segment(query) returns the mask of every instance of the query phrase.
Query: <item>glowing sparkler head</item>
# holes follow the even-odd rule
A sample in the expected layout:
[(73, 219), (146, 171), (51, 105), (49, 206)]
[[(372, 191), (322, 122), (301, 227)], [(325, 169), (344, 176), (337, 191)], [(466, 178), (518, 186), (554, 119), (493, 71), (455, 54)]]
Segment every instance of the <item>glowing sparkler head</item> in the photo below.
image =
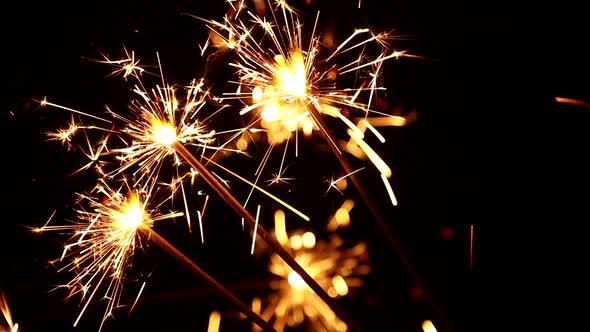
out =
[[(80, 208), (76, 210), (78, 219), (71, 225), (46, 225), (40, 228), (36, 228), (34, 232), (56, 231), (72, 233), (71, 242), (65, 245), (63, 253), (57, 263), (63, 264), (59, 271), (77, 271), (73, 279), (63, 286), (69, 291), (68, 298), (81, 293), (84, 304), (74, 324), (75, 327), (91, 302), (98, 297), (108, 299), (101, 325), (112, 315), (114, 310), (121, 306), (124, 284), (131, 272), (132, 258), (143, 245), (142, 236), (144, 228), (149, 228), (156, 221), (182, 216), (183, 213), (160, 214), (155, 211), (148, 211), (147, 207), (155, 182), (151, 181), (149, 185), (136, 189), (129, 188), (126, 181), (119, 189), (112, 189), (105, 180), (101, 180), (92, 193), (80, 195)], [(142, 285), (137, 296), (141, 294)], [(97, 294), (103, 290), (102, 296)]]
[(140, 225), (149, 221), (149, 214), (145, 211), (137, 194), (134, 192), (124, 204), (112, 212), (114, 224), (114, 228), (121, 230), (133, 231), (137, 229)]
[(268, 70), (272, 77), (270, 84), (266, 82), (252, 88), (252, 100), (260, 105), (261, 126), (266, 129), (270, 140), (279, 143), (289, 138), (291, 133), (308, 125), (305, 120), (307, 117), (306, 103), (308, 98), (307, 91), (308, 87), (304, 56), (300, 50), (293, 50), (290, 54), (290, 58), (286, 60), (284, 56), (280, 54), (274, 55), (274, 61), (268, 64)]
[(304, 288), (306, 285), (305, 281), (303, 280), (299, 274), (294, 271), (291, 271), (288, 275), (287, 279), (290, 286), (300, 290)]
[(298, 49), (291, 52), (291, 58), (289, 62), (286, 62), (283, 56), (279, 54), (275, 56), (276, 66), (275, 86), (277, 86), (283, 98), (305, 98), (307, 87), (307, 80), (303, 55)]
[(176, 130), (175, 126), (169, 123), (166, 123), (156, 119), (152, 121), (151, 134), (151, 138), (154, 142), (169, 146), (177, 140)]
[[(260, 124), (266, 134), (268, 142), (272, 145), (288, 140), (295, 131), (302, 130), (307, 137), (317, 128), (335, 153), (340, 154), (342, 149), (360, 158), (368, 158), (385, 178), (391, 178), (391, 171), (375, 150), (364, 141), (366, 128), (383, 143), (385, 139), (371, 122), (371, 113), (379, 114), (383, 118), (395, 118), (391, 114), (374, 109), (377, 93), (385, 88), (380, 86), (380, 74), (385, 60), (411, 56), (404, 51), (394, 50), (389, 43), (393, 37), (389, 32), (375, 33), (368, 28), (355, 29), (349, 36), (339, 44), (334, 42), (334, 36), (328, 31), (324, 37), (317, 33), (319, 13), (311, 29), (305, 32), (299, 13), (284, 0), (267, 2), (270, 14), (258, 10), (253, 12), (244, 6), (242, 1), (237, 9), (230, 3), (234, 11), (231, 17), (225, 17), (223, 21), (205, 20), (213, 38), (209, 40), (221, 39), (227, 42), (234, 39), (233, 49), (236, 59), (229, 65), (235, 69), (238, 87), (235, 92), (225, 92), (224, 97), (241, 100), (245, 105), (239, 114), (254, 114), (251, 124)], [(331, 126), (335, 122), (328, 122), (327, 117), (336, 118), (348, 131), (351, 142), (345, 145), (334, 136)], [(383, 180), (391, 197), (392, 191), (388, 182)], [(397, 204), (396, 198), (392, 197), (393, 206)]]

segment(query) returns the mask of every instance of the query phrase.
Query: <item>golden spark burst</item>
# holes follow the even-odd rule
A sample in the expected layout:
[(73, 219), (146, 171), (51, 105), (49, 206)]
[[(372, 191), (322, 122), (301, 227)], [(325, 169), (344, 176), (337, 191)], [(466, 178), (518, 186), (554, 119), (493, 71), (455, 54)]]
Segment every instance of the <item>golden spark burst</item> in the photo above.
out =
[[(232, 1), (233, 15), (227, 16), (221, 21), (202, 19), (210, 31), (210, 37), (206, 45), (233, 50), (237, 59), (229, 64), (237, 72), (237, 91), (223, 94), (222, 98), (241, 100), (245, 105), (240, 112), (241, 116), (255, 112), (251, 125), (259, 125), (268, 138), (270, 151), (273, 145), (288, 141), (294, 132), (297, 152), (298, 129), (308, 134), (314, 129), (320, 130), (324, 138), (341, 154), (340, 148), (325, 118), (335, 118), (344, 125), (350, 138), (349, 144), (339, 144), (346, 148), (356, 149), (356, 155), (365, 154), (384, 177), (384, 183), (388, 187), (391, 170), (375, 150), (364, 141), (366, 128), (383, 143), (384, 138), (372, 123), (371, 117), (376, 115), (381, 119), (390, 119), (389, 124), (400, 125), (400, 118), (370, 109), (377, 92), (386, 88), (379, 86), (379, 78), (384, 62), (389, 59), (412, 56), (403, 51), (394, 50), (390, 42), (394, 37), (391, 32), (373, 33), (369, 28), (357, 29), (346, 39), (336, 47), (330, 47), (333, 42), (333, 35), (321, 36), (317, 31), (319, 12), (316, 18), (310, 37), (305, 36), (299, 13), (284, 0), (267, 1), (267, 6), (271, 8), (269, 16), (260, 15), (260, 4), (256, 3), (257, 13), (248, 9), (243, 0), (236, 4)], [(376, 56), (370, 56), (368, 51), (378, 49)], [(392, 202), (395, 206), (397, 201), (393, 197)]]
[[(140, 76), (144, 71), (132, 51), (131, 54), (125, 49), (127, 57), (120, 60), (111, 60), (105, 56), (104, 62), (116, 67), (112, 74), (120, 73), (133, 84), (131, 102), (120, 112), (107, 107), (106, 115), (98, 116), (49, 102), (45, 99), (39, 102), (43, 106), (50, 106), (65, 110), (89, 120), (99, 120), (100, 125), (82, 125), (73, 119), (68, 127), (48, 134), (50, 140), (58, 140), (71, 145), (72, 136), (83, 130), (86, 140), (82, 149), (89, 161), (74, 173), (95, 166), (102, 175), (113, 177), (130, 171), (137, 183), (145, 179), (154, 179), (160, 177), (163, 162), (170, 157), (173, 170), (172, 178), (167, 185), (171, 192), (171, 199), (180, 192), (185, 205), (188, 227), (192, 228), (185, 185), (183, 179), (193, 177), (198, 173), (195, 169), (181, 170), (182, 160), (174, 146), (175, 142), (196, 149), (203, 155), (207, 151), (212, 151), (211, 159), (217, 151), (232, 152), (241, 152), (226, 146), (233, 140), (233, 134), (244, 132), (244, 128), (219, 132), (210, 128), (207, 124), (223, 107), (210, 112), (206, 117), (202, 115), (210, 98), (202, 79), (195, 79), (187, 86), (180, 88), (169, 83), (164, 76), (159, 57), (160, 83), (150, 88)], [(108, 133), (96, 144), (90, 142), (88, 131), (92, 129)], [(227, 141), (220, 142), (219, 136), (228, 135)]]
[[(284, 213), (279, 209), (275, 215), (275, 235), (277, 239), (293, 256), (298, 263), (334, 298), (347, 295), (350, 288), (362, 286), (362, 276), (369, 274), (369, 267), (366, 263), (367, 248), (364, 243), (360, 243), (350, 248), (345, 248), (343, 240), (333, 232), (328, 240), (317, 240), (313, 232), (295, 231), (289, 236), (286, 230)], [(272, 294), (263, 300), (256, 298), (252, 305), (254, 312), (260, 312), (261, 317), (269, 321), (274, 320), (274, 328), (278, 331), (305, 323), (314, 331), (347, 331), (347, 324), (338, 318), (334, 311), (311, 290), (300, 276), (274, 254), (270, 260), (269, 271), (280, 278), (271, 282)], [(350, 202), (347, 201), (341, 209), (350, 209)]]
[(19, 332), (19, 327), (18, 323), (13, 322), (13, 320), (7, 300), (5, 294), (0, 290), (0, 311), (2, 314), (4, 321), (0, 321), (0, 332)]
[[(59, 287), (68, 289), (68, 298), (80, 295), (82, 302), (79, 314), (75, 321), (74, 326), (78, 324), (84, 313), (93, 300), (103, 299), (107, 301), (105, 312), (101, 322), (100, 329), (108, 318), (113, 315), (114, 310), (125, 305), (123, 299), (125, 282), (129, 279), (131, 269), (133, 265), (133, 256), (145, 246), (146, 242), (141, 230), (145, 228), (151, 228), (156, 222), (181, 216), (181, 212), (172, 212), (164, 214), (158, 212), (159, 205), (151, 209), (148, 207), (154, 188), (153, 184), (139, 188), (131, 188), (126, 180), (119, 187), (114, 188), (102, 179), (90, 193), (79, 195), (79, 207), (75, 210), (77, 218), (69, 225), (49, 225), (49, 221), (42, 227), (34, 229), (35, 232), (56, 231), (67, 234), (72, 238), (65, 246), (61, 257), (52, 263), (63, 265), (58, 270), (74, 273), (74, 277), (66, 284)], [(136, 296), (139, 297), (145, 285), (144, 282)]]

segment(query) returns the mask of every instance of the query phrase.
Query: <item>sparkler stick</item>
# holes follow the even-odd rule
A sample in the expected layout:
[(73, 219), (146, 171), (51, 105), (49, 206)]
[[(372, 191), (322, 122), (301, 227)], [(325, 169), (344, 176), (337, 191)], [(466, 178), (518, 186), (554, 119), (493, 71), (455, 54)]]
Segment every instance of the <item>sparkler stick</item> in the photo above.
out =
[[(258, 230), (257, 234), (265, 241), (278, 256), (282, 258), (289, 267), (293, 269), (318, 296), (328, 305), (329, 305), (336, 314), (343, 319), (350, 321), (350, 319), (346, 319), (348, 316), (335, 302), (328, 294), (282, 246), (266, 231), (262, 225), (258, 224)], [(205, 168), (179, 141), (175, 141), (171, 145), (181, 157), (183, 157), (188, 164), (198, 171), (203, 178), (232, 209), (236, 212), (253, 228), (256, 224), (256, 220), (235, 198), (219, 181), (216, 177)]]
[(230, 291), (223, 286), (175, 247), (173, 246), (165, 239), (145, 224), (142, 224), (138, 229), (148, 235), (151, 241), (179, 262), (193, 274), (197, 276), (212, 286), (251, 320), (266, 331), (277, 331), (257, 314), (252, 311), (249, 306), (244, 303)]

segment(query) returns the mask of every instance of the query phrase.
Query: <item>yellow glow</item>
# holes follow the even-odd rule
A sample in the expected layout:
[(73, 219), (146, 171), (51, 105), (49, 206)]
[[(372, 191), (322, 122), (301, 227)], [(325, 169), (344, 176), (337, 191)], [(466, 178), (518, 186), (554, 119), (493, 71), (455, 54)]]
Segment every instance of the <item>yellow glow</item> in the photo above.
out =
[(287, 244), (289, 240), (286, 231), (285, 219), (285, 215), (283, 211), (278, 209), (275, 213), (275, 235), (277, 239), (278, 242), (282, 245), (283, 245)]
[(116, 228), (122, 230), (135, 229), (144, 222), (148, 215), (143, 208), (139, 199), (136, 195), (132, 195), (127, 202), (123, 205), (119, 211), (114, 211), (113, 216)]
[(279, 109), (276, 104), (272, 103), (268, 105), (262, 110), (261, 117), (262, 117), (264, 121), (269, 122), (278, 121), (281, 117), (281, 113)]
[(354, 141), (363, 151), (367, 156), (373, 163), (378, 170), (379, 170), (381, 174), (388, 178), (390, 178), (392, 174), (391, 170), (387, 164), (383, 160), (367, 143), (352, 130), (348, 129), (347, 132)]
[(258, 102), (262, 100), (263, 96), (263, 93), (262, 88), (257, 86), (257, 87), (254, 88), (252, 92), (252, 98), (254, 102)]
[(297, 289), (303, 289), (306, 285), (305, 281), (301, 278), (299, 274), (294, 271), (291, 271), (288, 275), (288, 284)]
[(302, 237), (298, 235), (295, 235), (290, 238), (290, 243), (292, 248), (296, 250), (301, 249), (303, 242)]
[(308, 248), (312, 248), (315, 246), (316, 240), (315, 236), (314, 234), (310, 232), (307, 232), (303, 234), (302, 239), (303, 247)]
[(422, 328), (424, 332), (437, 332), (437, 330), (434, 325), (430, 320), (425, 320), (422, 324)]
[(350, 217), (349, 213), (354, 206), (354, 201), (348, 198), (337, 210), (334, 215), (330, 220), (327, 226), (327, 230), (333, 231), (340, 227), (347, 227), (350, 223)]
[(151, 139), (155, 142), (166, 145), (170, 145), (177, 140), (176, 129), (173, 125), (163, 122), (156, 119), (152, 121), (152, 134)]
[(310, 118), (306, 118), (303, 122), (302, 128), (303, 130), (304, 136), (307, 137), (311, 136), (314, 128), (314, 124), (312, 120)]
[[(4, 318), (4, 320), (8, 326), (7, 326), (10, 330), (10, 332), (17, 332), (18, 330), (18, 324), (13, 322), (8, 304), (5, 297), (3, 292), (0, 291), (0, 312)], [(0, 331), (6, 331), (3, 329), (4, 325), (1, 319), (0, 320)]]
[(343, 208), (339, 208), (336, 212), (334, 216), (336, 221), (339, 226), (346, 226), (349, 224), (350, 220), (349, 214), (347, 210)]
[(281, 55), (277, 55), (275, 58), (278, 68), (277, 85), (281, 91), (287, 95), (302, 98), (306, 96), (306, 78), (305, 65), (303, 56), (299, 50), (294, 50), (291, 54), (290, 63), (287, 64)]
[(343, 296), (345, 296), (348, 292), (348, 287), (345, 280), (344, 279), (341, 275), (337, 275), (332, 278), (332, 283), (338, 295)]
[(387, 126), (403, 126), (406, 124), (406, 120), (404, 117), (398, 116), (386, 116), (382, 117), (373, 117), (365, 119), (363, 120), (365, 121), (376, 127)]
[(335, 184), (338, 190), (342, 191), (346, 190), (347, 186), (347, 180), (343, 178), (339, 182), (338, 180)]
[(248, 141), (245, 138), (241, 137), (237, 140), (236, 146), (239, 150), (243, 151), (247, 149), (248, 145)]
[(217, 332), (219, 331), (221, 316), (219, 312), (217, 311), (212, 311), (210, 315), (207, 332)]

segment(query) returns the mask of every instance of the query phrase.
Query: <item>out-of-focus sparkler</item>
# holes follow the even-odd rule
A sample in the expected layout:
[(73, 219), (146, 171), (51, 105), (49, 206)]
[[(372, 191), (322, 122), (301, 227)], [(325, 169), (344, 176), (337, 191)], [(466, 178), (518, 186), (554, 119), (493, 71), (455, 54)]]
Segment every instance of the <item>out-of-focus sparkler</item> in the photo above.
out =
[[(294, 232), (291, 236), (287, 235), (284, 212), (278, 210), (275, 215), (275, 235), (277, 239), (314, 278), (328, 293), (332, 297), (339, 297), (347, 295), (350, 288), (362, 286), (362, 277), (369, 272), (369, 267), (364, 261), (367, 251), (365, 243), (361, 243), (351, 248), (343, 249), (344, 242), (336, 235), (332, 234), (329, 241), (317, 240), (313, 232)], [(322, 331), (341, 332), (349, 330), (347, 324), (338, 318), (334, 311), (309, 288), (300, 276), (275, 255), (273, 255), (268, 270), (280, 278), (270, 283), (273, 293), (264, 300), (265, 307), (262, 309), (262, 300), (257, 298), (253, 303), (253, 310), (259, 312), (264, 319), (269, 320), (274, 319), (274, 327), (279, 331), (283, 331), (287, 326), (291, 327), (305, 323), (314, 331)]]
[[(241, 116), (254, 113), (252, 125), (259, 125), (268, 137), (269, 151), (276, 145), (288, 140), (293, 132), (297, 143), (297, 133), (300, 129), (308, 133), (314, 128), (319, 130), (327, 142), (334, 148), (337, 155), (342, 153), (335, 136), (324, 118), (334, 118), (342, 123), (358, 147), (387, 179), (392, 176), (391, 171), (385, 162), (365, 141), (364, 131), (367, 127), (381, 142), (385, 140), (369, 119), (376, 114), (381, 118), (399, 118), (372, 110), (371, 105), (377, 91), (385, 89), (378, 84), (378, 77), (386, 60), (410, 55), (403, 51), (394, 50), (389, 41), (394, 38), (391, 33), (373, 33), (369, 28), (357, 29), (338, 46), (334, 46), (333, 36), (322, 36), (316, 33), (319, 13), (309, 37), (305, 35), (299, 13), (285, 1), (266, 2), (270, 8), (270, 19), (263, 15), (260, 4), (256, 5), (257, 13), (247, 9), (244, 0), (232, 2), (233, 16), (226, 16), (222, 22), (203, 19), (210, 31), (210, 38), (206, 44), (235, 52), (237, 60), (228, 64), (235, 69), (238, 77), (236, 91), (222, 94), (221, 98), (241, 100), (245, 105), (240, 112)], [(380, 49), (377, 56), (371, 57), (364, 52), (376, 48)], [(401, 121), (389, 121), (389, 123), (398, 125)], [(358, 114), (355, 125), (352, 115)], [(347, 58), (345, 63), (337, 62)], [(394, 206), (397, 200), (391, 199)], [(346, 81), (352, 82), (347, 86)]]
[[(80, 208), (76, 210), (79, 218), (71, 225), (48, 225), (35, 229), (36, 232), (57, 231), (71, 234), (72, 242), (64, 246), (64, 250), (59, 262), (67, 262), (59, 271), (76, 272), (74, 278), (64, 286), (69, 290), (68, 298), (80, 293), (83, 301), (82, 308), (74, 324), (75, 327), (92, 301), (97, 297), (97, 293), (104, 291), (102, 298), (107, 300), (106, 310), (101, 322), (99, 330), (103, 327), (106, 320), (113, 315), (114, 310), (123, 306), (122, 298), (125, 283), (132, 265), (132, 258), (136, 252), (144, 247), (147, 238), (177, 260), (192, 273), (199, 277), (222, 294), (250, 319), (265, 330), (273, 330), (261, 317), (253, 312), (245, 304), (192, 261), (153, 230), (154, 223), (164, 220), (183, 216), (183, 212), (158, 213), (159, 205), (152, 209), (147, 208), (154, 190), (154, 181), (137, 189), (132, 189), (125, 180), (120, 188), (114, 189), (102, 179), (92, 194), (80, 194)], [(145, 282), (138, 293), (134, 305), (144, 289)]]
[[(19, 332), (19, 327), (18, 323), (13, 322), (13, 320), (8, 303), (4, 294), (1, 290), (0, 293), (0, 313), (2, 314), (4, 322), (0, 320), (0, 332)], [(6, 327), (4, 324), (5, 321)]]

